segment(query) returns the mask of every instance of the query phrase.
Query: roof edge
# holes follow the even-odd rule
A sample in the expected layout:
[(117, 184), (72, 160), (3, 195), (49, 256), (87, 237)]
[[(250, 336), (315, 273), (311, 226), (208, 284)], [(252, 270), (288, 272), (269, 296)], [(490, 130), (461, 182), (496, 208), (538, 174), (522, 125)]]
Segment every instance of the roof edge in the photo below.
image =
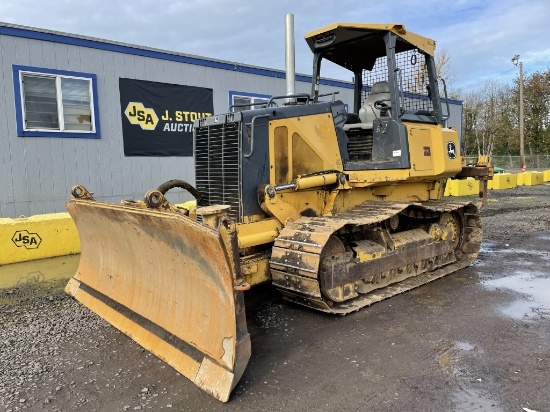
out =
[[(37, 40), (54, 42), (71, 45), (115, 52), (184, 63), (219, 69), (246, 73), (269, 77), (286, 78), (286, 74), (284, 70), (269, 68), (222, 60), (161, 49), (81, 35), (8, 23), (0, 21), (0, 35), (4, 35)], [(353, 83), (338, 79), (322, 78), (322, 85), (346, 88), (353, 88)], [(296, 81), (311, 82), (312, 75), (296, 73)]]

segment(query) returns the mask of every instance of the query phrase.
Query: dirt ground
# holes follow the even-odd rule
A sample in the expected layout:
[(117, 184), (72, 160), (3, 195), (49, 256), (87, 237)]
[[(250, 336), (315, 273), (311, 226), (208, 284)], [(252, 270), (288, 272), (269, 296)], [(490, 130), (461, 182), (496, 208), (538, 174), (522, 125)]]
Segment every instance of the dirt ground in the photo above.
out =
[[(484, 240), (480, 256), (473, 266), (421, 287), (344, 317), (326, 315), (285, 302), (269, 287), (262, 287), (247, 294), (247, 319), (252, 341), (252, 357), (244, 375), (227, 404), (220, 403), (63, 293), (66, 279), (41, 281), (38, 268), (27, 284), (0, 290), (0, 411), (122, 411), (131, 410), (224, 411), (505, 411), (550, 411), (550, 184), (490, 192), (488, 204), (483, 210)], [(60, 273), (66, 273), (71, 262), (59, 261)]]

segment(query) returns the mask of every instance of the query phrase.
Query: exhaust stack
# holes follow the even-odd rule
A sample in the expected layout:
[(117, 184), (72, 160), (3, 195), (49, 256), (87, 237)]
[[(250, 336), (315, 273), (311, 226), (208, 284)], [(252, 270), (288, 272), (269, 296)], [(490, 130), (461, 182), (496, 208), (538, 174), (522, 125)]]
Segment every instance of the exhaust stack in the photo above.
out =
[(286, 75), (287, 91), (287, 95), (295, 94), (295, 53), (294, 30), (294, 14), (285, 14), (285, 32), (286, 44), (285, 55)]

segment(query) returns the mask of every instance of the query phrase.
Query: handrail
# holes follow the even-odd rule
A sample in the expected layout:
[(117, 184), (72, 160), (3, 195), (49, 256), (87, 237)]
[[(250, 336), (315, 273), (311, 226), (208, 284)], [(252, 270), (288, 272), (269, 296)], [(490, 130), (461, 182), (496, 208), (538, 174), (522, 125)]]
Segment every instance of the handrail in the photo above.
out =
[(255, 121), (260, 118), (264, 118), (271, 117), (271, 114), (264, 114), (260, 115), (257, 115), (253, 117), (250, 124), (251, 130), (250, 151), (248, 154), (242, 155), (246, 158), (248, 158), (252, 156), (254, 147), (254, 133)]
[(335, 99), (335, 95), (340, 93), (340, 91), (332, 91), (334, 92), (326, 93), (322, 94), (317, 97), (323, 97), (332, 95), (332, 100), (334, 103)]
[(443, 77), (439, 77), (439, 79), (443, 84), (444, 93), (445, 97), (445, 101), (447, 110), (447, 114), (446, 115), (442, 115), (442, 119), (445, 123), (445, 127), (447, 127), (447, 121), (450, 117), (450, 106), (449, 106), (447, 90), (446, 83)]
[(271, 97), (267, 104), (267, 107), (270, 107), (273, 101), (273, 100), (282, 99), (297, 98), (304, 97), (308, 99), (309, 102), (311, 100), (311, 96), (309, 94), (305, 93), (298, 93), (296, 94), (292, 94), (279, 96), (275, 96)]
[(231, 109), (233, 109), (237, 107), (244, 107), (259, 106), (263, 106), (267, 107), (265, 102), (260, 103), (254, 102), (250, 102), (252, 103), (243, 103), (230, 105), (228, 109), (231, 113)]

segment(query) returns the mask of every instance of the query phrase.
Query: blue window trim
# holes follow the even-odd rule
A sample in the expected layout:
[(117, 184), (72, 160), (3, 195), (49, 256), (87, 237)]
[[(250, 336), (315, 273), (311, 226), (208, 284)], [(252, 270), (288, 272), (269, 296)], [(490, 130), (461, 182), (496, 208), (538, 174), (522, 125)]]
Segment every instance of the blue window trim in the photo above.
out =
[[(99, 111), (97, 87), (97, 75), (88, 73), (68, 71), (53, 69), (16, 65), (12, 65), (13, 75), (16, 115), (17, 133), (19, 137), (53, 137), (76, 138), (91, 138), (95, 139), (100, 138), (100, 130)], [(20, 72), (32, 72), (40, 74), (47, 74), (63, 76), (80, 77), (90, 79), (92, 83), (94, 120), (95, 132), (86, 132), (62, 131), (34, 131), (24, 130), (22, 100), (20, 81)]]
[(258, 98), (268, 100), (272, 97), (271, 95), (254, 93), (238, 91), (234, 91), (230, 90), (228, 94), (228, 107), (232, 105), (233, 103), (233, 97), (235, 96), (239, 96), (253, 98)]

